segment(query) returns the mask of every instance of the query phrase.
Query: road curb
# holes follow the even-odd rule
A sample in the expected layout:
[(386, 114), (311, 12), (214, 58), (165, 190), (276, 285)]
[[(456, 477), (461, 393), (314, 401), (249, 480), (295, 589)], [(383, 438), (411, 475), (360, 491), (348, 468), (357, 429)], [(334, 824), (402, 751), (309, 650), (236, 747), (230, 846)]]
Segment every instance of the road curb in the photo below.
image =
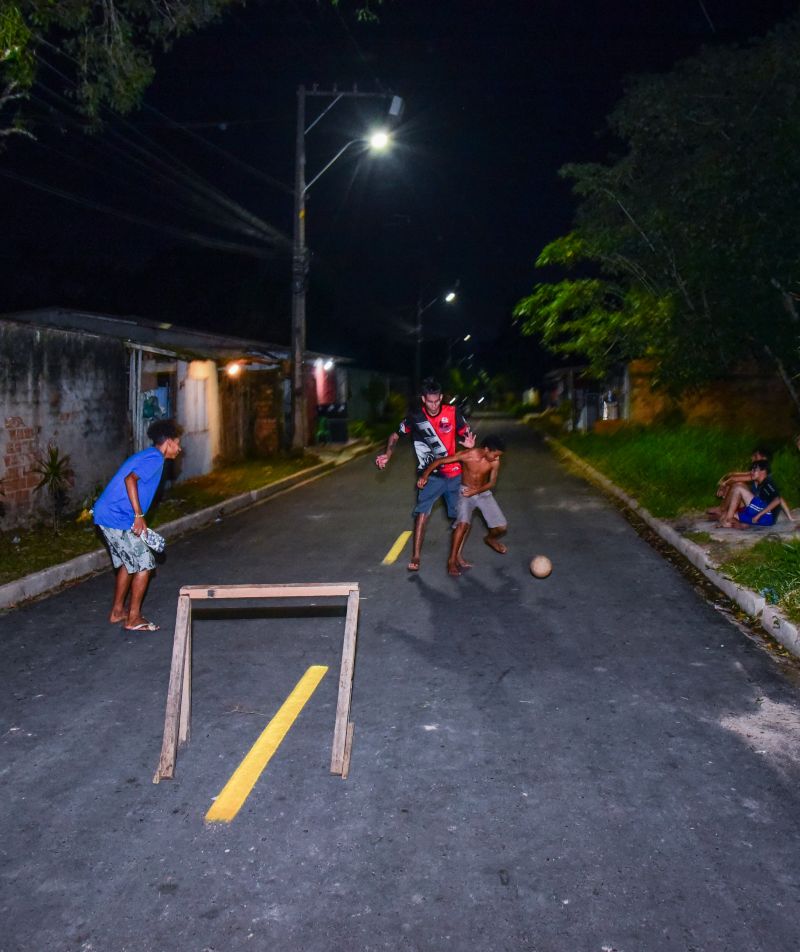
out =
[[(377, 443), (358, 447), (344, 458), (323, 462), (260, 488), (246, 492), (159, 526), (157, 531), (168, 540), (172, 540), (184, 534), (201, 529), (220, 518), (316, 479), (342, 465), (371, 451)], [(74, 583), (105, 570), (109, 567), (108, 554), (105, 548), (99, 548), (75, 558), (28, 575), (0, 586), (0, 610), (14, 609), (31, 600), (52, 594), (68, 583)]]
[(792, 654), (800, 658), (800, 632), (797, 625), (790, 621), (772, 605), (768, 605), (763, 597), (723, 576), (708, 560), (707, 554), (699, 545), (684, 537), (670, 526), (653, 516), (641, 505), (588, 463), (553, 437), (546, 439), (552, 448), (582, 471), (589, 480), (620, 500), (640, 517), (652, 530), (679, 552), (713, 584)]

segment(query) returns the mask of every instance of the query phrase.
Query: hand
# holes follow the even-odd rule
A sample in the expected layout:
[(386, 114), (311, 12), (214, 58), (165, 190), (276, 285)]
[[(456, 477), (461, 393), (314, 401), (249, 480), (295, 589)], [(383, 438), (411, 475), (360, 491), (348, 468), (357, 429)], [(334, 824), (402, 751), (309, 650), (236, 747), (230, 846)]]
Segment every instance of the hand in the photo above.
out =
[(417, 488), (422, 489), (427, 484), (428, 478), (424, 476), (420, 476), (417, 481)]
[(376, 466), (381, 470), (385, 469), (389, 459), (389, 454), (384, 453), (377, 456), (375, 462)]
[(132, 530), (135, 535), (140, 536), (147, 529), (147, 525), (143, 515), (136, 515), (133, 522)]
[(754, 524), (758, 521), (763, 513), (759, 512), (752, 517), (751, 523)]
[(461, 491), (461, 495), (464, 497), (470, 497), (476, 494), (477, 490), (470, 488), (462, 486)]
[(470, 430), (464, 435), (461, 441), (461, 445), (468, 449), (474, 448), (476, 440), (476, 434)]

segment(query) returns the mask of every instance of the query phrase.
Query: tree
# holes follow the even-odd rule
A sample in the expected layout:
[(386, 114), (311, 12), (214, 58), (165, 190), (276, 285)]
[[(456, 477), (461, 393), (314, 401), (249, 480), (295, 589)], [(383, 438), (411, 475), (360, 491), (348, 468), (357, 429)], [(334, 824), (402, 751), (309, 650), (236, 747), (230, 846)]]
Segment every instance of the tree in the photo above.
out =
[(713, 48), (681, 63), (669, 74), (640, 78), (630, 87), (610, 117), (610, 128), (624, 145), (624, 155), (607, 164), (567, 165), (560, 174), (571, 179), (580, 202), (573, 233), (546, 246), (536, 264), (578, 270), (578, 277), (539, 285), (514, 309), (523, 333), (540, 333), (549, 347), (563, 354), (585, 354), (596, 370), (633, 356), (652, 356), (657, 366), (657, 382), (676, 391), (722, 375), (748, 354), (779, 368), (797, 364), (797, 320), (790, 289), (799, 280), (800, 236), (792, 213), (800, 187), (800, 16), (746, 48)]
[(0, 108), (5, 109), (5, 135), (26, 132), (18, 106), (36, 79), (47, 57), (54, 59), (65, 80), (74, 84), (76, 103), (89, 118), (96, 118), (104, 105), (125, 113), (138, 103), (154, 75), (153, 55), (157, 50), (169, 48), (176, 38), (213, 21), (228, 7), (242, 0), (162, 0), (158, 3), (138, 0), (0, 0)]
[[(103, 106), (125, 113), (137, 105), (155, 73), (153, 58), (157, 51), (167, 49), (182, 35), (204, 27), (218, 19), (227, 8), (244, 4), (245, 0), (60, 0), (0, 0), (0, 135), (29, 134), (19, 107), (38, 76), (44, 62), (56, 60), (55, 65), (65, 81), (74, 87), (77, 104), (87, 117), (96, 120)], [(383, 0), (366, 0), (355, 7), (355, 17), (367, 21), (376, 19), (375, 9)], [(342, 0), (330, 0), (335, 7)]]

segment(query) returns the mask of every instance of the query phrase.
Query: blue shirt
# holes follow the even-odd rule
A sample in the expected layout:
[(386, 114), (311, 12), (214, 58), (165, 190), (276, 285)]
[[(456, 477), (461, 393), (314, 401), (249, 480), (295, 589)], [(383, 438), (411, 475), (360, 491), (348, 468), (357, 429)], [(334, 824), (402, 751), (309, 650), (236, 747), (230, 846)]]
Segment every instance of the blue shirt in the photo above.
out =
[(128, 530), (132, 527), (135, 516), (125, 485), (125, 478), (133, 472), (138, 476), (137, 489), (142, 513), (146, 513), (152, 501), (160, 482), (165, 460), (160, 450), (155, 447), (151, 447), (129, 457), (116, 472), (94, 505), (93, 516), (95, 524), (109, 528)]

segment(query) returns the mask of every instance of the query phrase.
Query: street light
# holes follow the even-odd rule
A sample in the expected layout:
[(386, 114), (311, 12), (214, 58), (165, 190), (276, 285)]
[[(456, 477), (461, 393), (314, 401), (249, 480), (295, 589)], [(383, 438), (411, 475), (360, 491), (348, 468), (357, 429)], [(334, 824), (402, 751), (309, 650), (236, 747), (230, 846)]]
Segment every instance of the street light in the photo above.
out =
[[(392, 94), (361, 92), (355, 88), (351, 91), (320, 90), (315, 86), (310, 90), (301, 85), (297, 91), (297, 110), (295, 152), (294, 211), (292, 270), (292, 384), (291, 445), (293, 449), (303, 449), (306, 444), (306, 406), (303, 362), (306, 344), (306, 298), (309, 270), (309, 256), (306, 244), (306, 196), (310, 188), (349, 148), (358, 143), (365, 143), (376, 152), (384, 151), (390, 143), (390, 134), (384, 129), (374, 131), (368, 139), (350, 139), (310, 182), (306, 184), (305, 171), (305, 135), (343, 98), (390, 98), (389, 117), (398, 120), (403, 112), (403, 99)], [(305, 103), (308, 96), (334, 99), (314, 120), (309, 126), (305, 126)]]
[(415, 359), (415, 386), (418, 390), (421, 380), (421, 352), (423, 336), (423, 329), (422, 318), (425, 312), (432, 306), (440, 301), (447, 303), (453, 303), (457, 296), (455, 290), (451, 290), (442, 295), (437, 295), (433, 299), (423, 306), (421, 294), (418, 300), (415, 332), (416, 336)]

